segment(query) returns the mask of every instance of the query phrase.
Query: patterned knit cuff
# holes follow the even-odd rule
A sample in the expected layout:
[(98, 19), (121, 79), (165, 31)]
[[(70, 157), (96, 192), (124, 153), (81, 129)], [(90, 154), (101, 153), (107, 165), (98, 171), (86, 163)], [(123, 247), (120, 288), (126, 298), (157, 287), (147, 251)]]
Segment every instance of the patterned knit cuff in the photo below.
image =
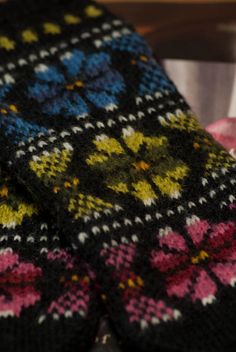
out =
[[(36, 55), (32, 55), (32, 50), (37, 49), (44, 45), (44, 50), (40, 53), (41, 57), (51, 54), (55, 54), (60, 48), (65, 49), (67, 39), (72, 45), (77, 44), (81, 40), (96, 40), (96, 36), (100, 35), (103, 30), (105, 35), (110, 26), (105, 24), (103, 20), (116, 19), (105, 8), (91, 1), (83, 0), (78, 1), (74, 0), (67, 1), (65, 0), (52, 0), (48, 1), (40, 0), (36, 1), (30, 0), (14, 0), (0, 4), (0, 44), (1, 66), (5, 62), (9, 71), (15, 70), (15, 64), (11, 63), (11, 60), (15, 61), (16, 56), (19, 56), (18, 64), (22, 67), (27, 64), (27, 52), (31, 54), (28, 58), (30, 62), (37, 60)], [(115, 28), (121, 21), (117, 21), (113, 23)], [(6, 70), (2, 67), (0, 67), (0, 73)], [(8, 76), (7, 83), (12, 80)], [(20, 58), (24, 53), (24, 59)], [(57, 48), (53, 47), (57, 43)], [(103, 26), (98, 26), (103, 23)], [(92, 32), (89, 30), (93, 28)]]

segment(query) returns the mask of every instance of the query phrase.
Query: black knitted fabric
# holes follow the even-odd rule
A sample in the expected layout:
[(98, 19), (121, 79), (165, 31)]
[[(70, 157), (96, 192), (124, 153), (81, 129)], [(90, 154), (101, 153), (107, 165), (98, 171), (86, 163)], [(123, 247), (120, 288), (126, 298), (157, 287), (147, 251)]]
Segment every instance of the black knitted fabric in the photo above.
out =
[(0, 140), (2, 161), (15, 176), (30, 192), (40, 207), (49, 211), (65, 240), (69, 242), (72, 250), (90, 264), (96, 276), (111, 321), (126, 345), (141, 351), (163, 351), (220, 352), (233, 350), (236, 333), (236, 299), (235, 295), (236, 271), (236, 200), (235, 196), (236, 168), (234, 159), (203, 130), (188, 105), (156, 61), (148, 44), (131, 27), (96, 3), (88, 1), (37, 1), (23, 0), (7, 5), (1, 5), (4, 16), (1, 25), (4, 31), (0, 36)]
[(40, 214), (38, 208), (14, 181), (5, 172), (1, 172), (0, 189), (0, 329), (1, 351), (40, 352), (50, 351), (55, 352), (74, 351), (78, 349), (86, 352), (93, 342), (95, 337), (98, 319), (98, 310), (96, 298), (91, 286), (94, 276), (88, 266), (82, 263), (78, 255), (73, 255), (70, 250), (61, 244), (58, 232), (54, 226), (48, 225)]

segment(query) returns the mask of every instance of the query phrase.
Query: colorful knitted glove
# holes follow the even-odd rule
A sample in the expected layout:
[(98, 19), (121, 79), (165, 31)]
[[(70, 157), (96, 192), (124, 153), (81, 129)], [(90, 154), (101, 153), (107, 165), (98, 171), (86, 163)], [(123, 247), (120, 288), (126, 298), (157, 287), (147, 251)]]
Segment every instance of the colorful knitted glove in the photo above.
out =
[(49, 210), (74, 250), (92, 265), (102, 290), (105, 304), (116, 329), (127, 345), (142, 351), (162, 351), (166, 349), (193, 352), (228, 352), (235, 349), (236, 331), (236, 202), (235, 194), (236, 176), (235, 160), (200, 127), (193, 113), (153, 57), (151, 50), (142, 38), (128, 26), (99, 6), (89, 1), (64, 0), (44, 1), (19, 0), (18, 5), (2, 5), (0, 46), (1, 76), (0, 96), (1, 156), (15, 174), (44, 208)]
[(96, 301), (91, 290), (91, 273), (87, 266), (80, 263), (77, 257), (71, 255), (68, 249), (62, 249), (57, 232), (52, 227), (49, 231), (48, 226), (38, 214), (38, 208), (23, 196), (20, 187), (14, 185), (13, 180), (1, 172), (0, 187), (0, 329), (1, 351), (6, 352), (43, 352), (88, 351), (88, 347), (94, 340), (98, 318)]

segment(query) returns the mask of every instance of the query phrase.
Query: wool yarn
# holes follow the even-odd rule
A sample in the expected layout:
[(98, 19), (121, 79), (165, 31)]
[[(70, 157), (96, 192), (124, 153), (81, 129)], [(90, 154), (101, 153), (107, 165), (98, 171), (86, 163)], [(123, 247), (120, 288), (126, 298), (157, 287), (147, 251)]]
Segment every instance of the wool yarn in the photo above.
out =
[(95, 337), (99, 314), (96, 297), (91, 283), (94, 279), (93, 274), (87, 265), (83, 264), (79, 257), (72, 254), (69, 248), (62, 245), (56, 228), (46, 223), (38, 208), (7, 173), (1, 170), (0, 193), (0, 330), (1, 348), (3, 352), (19, 351), (23, 352), (42, 351), (62, 352), (75, 350), (76, 347), (85, 352), (93, 342)]
[(203, 130), (189, 106), (154, 58), (151, 48), (133, 28), (98, 4), (88, 1), (72, 1), (55, 0), (50, 2), (24, 0), (14, 3), (17, 8), (12, 19), (13, 5), (3, 5), (5, 32), (0, 35), (0, 128), (1, 159), (20, 183), (26, 187), (40, 206), (50, 212), (64, 239), (69, 242), (73, 251), (89, 263), (97, 278), (103, 299), (113, 325), (127, 346), (143, 351), (229, 352), (234, 347), (236, 328), (236, 236), (236, 200), (235, 196), (236, 170), (235, 160)]

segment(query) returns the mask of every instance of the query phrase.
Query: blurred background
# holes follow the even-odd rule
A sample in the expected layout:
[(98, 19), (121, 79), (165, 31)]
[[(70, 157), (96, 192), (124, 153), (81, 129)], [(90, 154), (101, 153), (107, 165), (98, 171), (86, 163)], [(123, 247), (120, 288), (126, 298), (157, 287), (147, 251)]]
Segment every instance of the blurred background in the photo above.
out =
[(157, 56), (162, 62), (169, 74), (195, 111), (202, 123), (206, 125), (215, 120), (225, 117), (236, 117), (236, 0), (182, 0), (176, 1), (164, 0), (140, 1), (104, 0), (99, 2), (107, 4), (113, 12), (118, 14), (136, 26), (137, 30), (142, 33), (153, 47)]

